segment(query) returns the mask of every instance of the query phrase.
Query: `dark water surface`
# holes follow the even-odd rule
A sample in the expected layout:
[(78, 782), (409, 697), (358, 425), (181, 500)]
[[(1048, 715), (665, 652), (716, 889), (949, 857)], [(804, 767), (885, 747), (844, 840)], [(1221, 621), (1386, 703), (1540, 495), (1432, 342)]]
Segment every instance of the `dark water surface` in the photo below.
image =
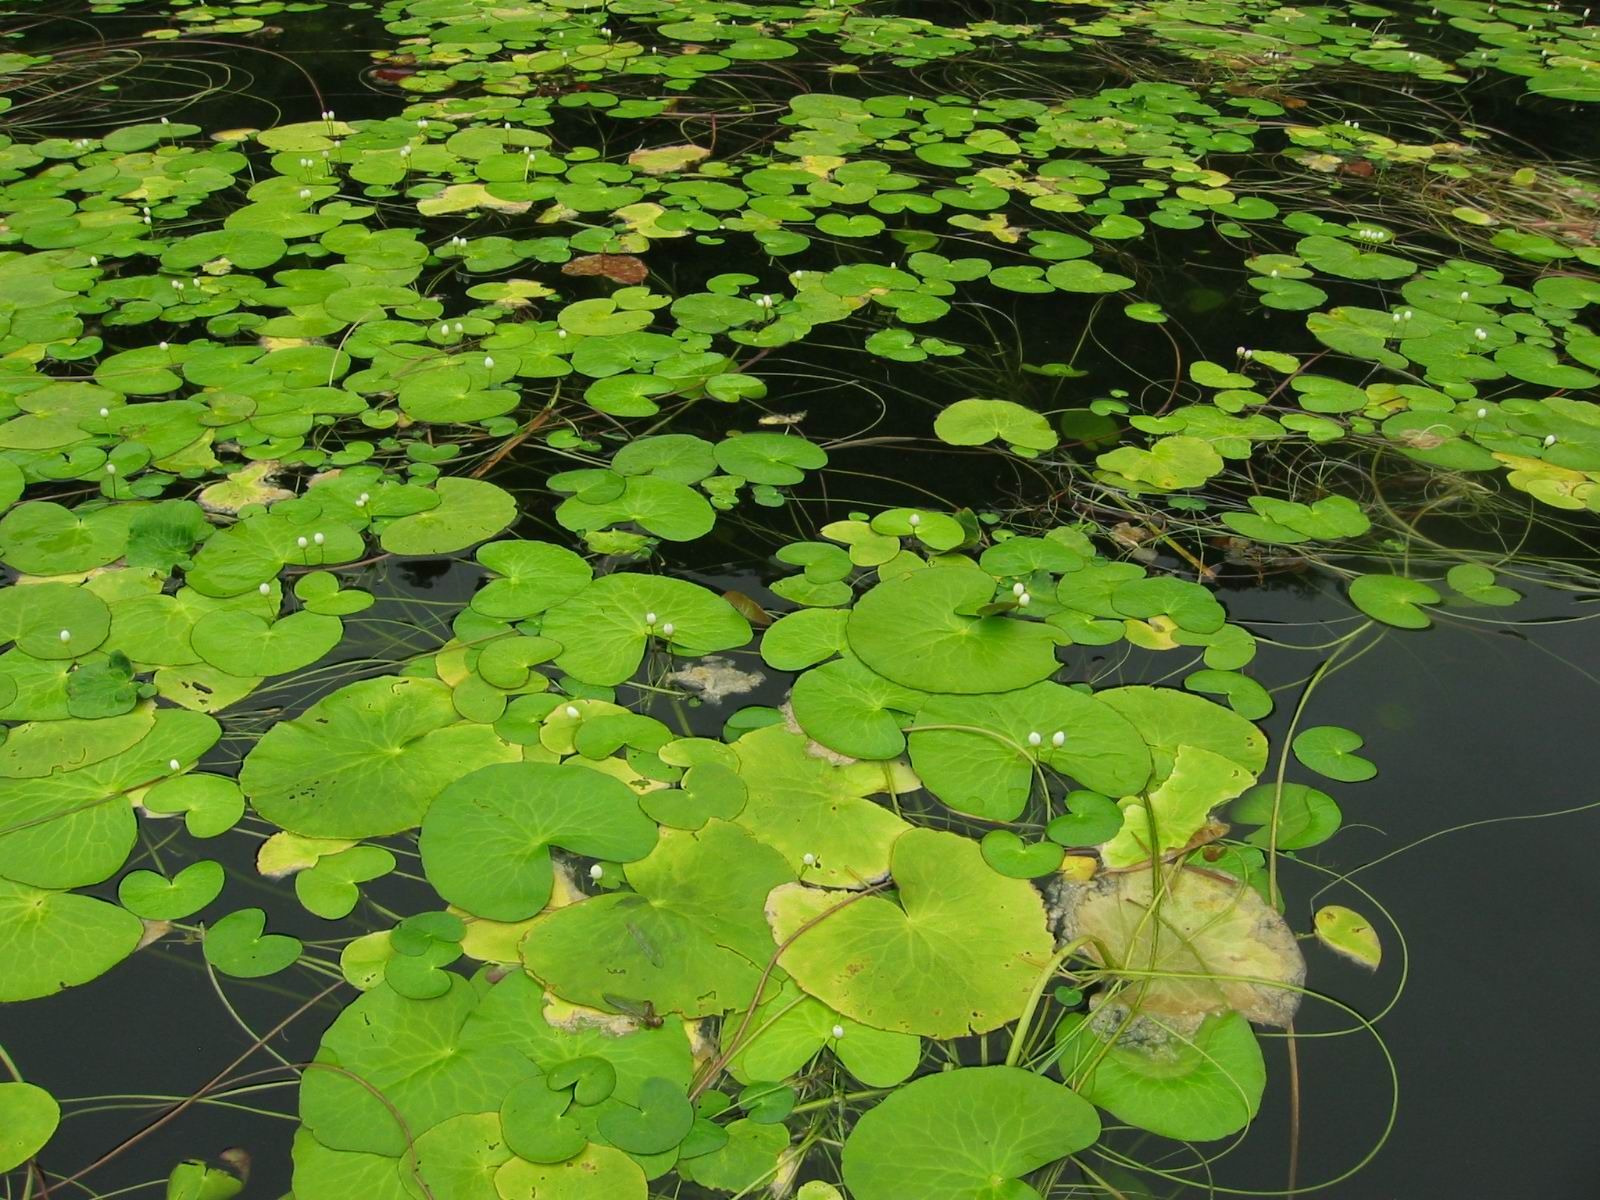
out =
[[(1318, 1193), (1341, 1200), (1443, 1200), (1482, 1195), (1580, 1200), (1600, 1195), (1600, 1144), (1594, 1135), (1600, 1043), (1592, 1017), (1600, 975), (1599, 809), (1528, 819), (1597, 803), (1600, 638), (1592, 599), (1518, 583), (1528, 596), (1510, 624), (1484, 608), (1424, 632), (1394, 632), (1321, 682), (1301, 722), (1356, 727), (1381, 773), (1360, 787), (1332, 786), (1347, 825), (1332, 842), (1283, 867), (1291, 924), (1303, 929), (1321, 902), (1387, 912), (1384, 966), (1368, 979), (1308, 940), (1309, 983), (1366, 1016), (1384, 1008), (1407, 967), (1404, 992), (1376, 1029), (1393, 1058), (1401, 1096), (1392, 1134), (1370, 1165)], [(0, 1010), (0, 1041), (27, 1063), (29, 1078), (58, 1096), (184, 1096), (207, 1082), (264, 1032), (316, 993), (322, 982), (292, 972), (263, 982), (218, 981), (240, 1022), (217, 1000), (197, 946), (160, 943), (92, 983), (43, 1002)], [(926, 432), (927, 404), (972, 394), (960, 363), (901, 367), (805, 344), (774, 356), (776, 407), (806, 408), (811, 386), (844, 387), (805, 427), (814, 439), (866, 439), (833, 453), (834, 472), (797, 490), (804, 522), (816, 526), (864, 506), (925, 494), (998, 508), (1042, 503), (1035, 478), (994, 455), (908, 448), (889, 439)], [(403, 101), (360, 82), (371, 49), (388, 44), (372, 14), (335, 5), (317, 12), (280, 14), (271, 52), (205, 50), (212, 67), (235, 71), (228, 90), (196, 103), (185, 116), (209, 127), (308, 118), (323, 104), (351, 119), (397, 111)], [(1300, 1186), (1339, 1177), (1385, 1136), (1392, 1084), (1382, 1050), (1343, 1010), (1311, 998), (1299, 1019)], [(83, 1195), (113, 1194), (165, 1174), (177, 1160), (244, 1147), (254, 1163), (247, 1198), (287, 1193), (295, 1093), (278, 1072), (230, 1099), (246, 1108), (198, 1105), (92, 1176)], [(1325, 643), (1352, 628), (1352, 609), (1311, 575), (1255, 577), (1240, 567), (1223, 578), (1230, 619), (1293, 645)], [(482, 575), (474, 566), (441, 562), (375, 571), (363, 582), (381, 598), (368, 617), (395, 622), (419, 653), (439, 645)], [(772, 601), (770, 551), (804, 532), (801, 518), (739, 511), (673, 563), (688, 576)], [(1282, 1042), (1268, 1037), (1269, 1086), (1249, 1137), (1214, 1170), (1218, 1188), (1282, 1192), (1287, 1176), (1290, 1101)], [(1599, 116), (1557, 122), (1529, 113), (1504, 86), (1484, 94), (1478, 116), (1556, 155), (1600, 154)], [(267, 907), (270, 928), (315, 941), (330, 929), (254, 874), (251, 838), (234, 836), (206, 848), (230, 868), (231, 901)], [(1135, 243), (1155, 297), (1175, 309), (1212, 279), (1205, 248), (1160, 236)], [(119, 1107), (72, 1115), (49, 1149), (52, 1164), (87, 1163), (161, 1110), (155, 1102), (145, 1114)], [(1085, 345), (1077, 364), (1108, 385), (1126, 360), (1146, 372), (1159, 408), (1171, 353), (1165, 333), (1141, 328), (1139, 344)], [(1264, 725), (1276, 753), (1315, 657), (1264, 648), (1252, 670), (1279, 702)], [(526, 498), (522, 535), (548, 533), (553, 500), (541, 485), (558, 460), (530, 444), (494, 478)], [(1041, 301), (1010, 297), (1034, 362), (1072, 356), (1079, 331)], [(1241, 316), (1227, 306), (1188, 322), (1210, 344), (1264, 342), (1298, 315)], [(344, 999), (325, 999), (269, 1045), (287, 1063), (307, 1061)], [(1106, 655), (1081, 647), (1070, 658), (1080, 676), (1159, 679), (1159, 655), (1124, 657), (1125, 645)], [(333, 673), (255, 696), (264, 723), (295, 712), (353, 676)], [(686, 249), (651, 265), (688, 283), (752, 265)], [(376, 635), (343, 643), (340, 658), (393, 655), (395, 646)], [(1019, 399), (1049, 406), (1057, 381), (1018, 374)], [(106, 36), (138, 36), (138, 12), (98, 17)], [(404, 912), (410, 884), (391, 878), (371, 894)], [(697, 732), (715, 735), (732, 705), (696, 709)], [(241, 737), (221, 744), (210, 767), (225, 771), (251, 744)], [(64, 21), (29, 33), (42, 47), (78, 36)], [(776, 676), (750, 703), (777, 703), (786, 681)], [(1575, 559), (1600, 547), (1567, 542), (1555, 551)], [(1371, 899), (1336, 882), (1353, 875)], [(696, 417), (713, 431), (721, 411)], [(932, 17), (944, 6), (906, 5)]]

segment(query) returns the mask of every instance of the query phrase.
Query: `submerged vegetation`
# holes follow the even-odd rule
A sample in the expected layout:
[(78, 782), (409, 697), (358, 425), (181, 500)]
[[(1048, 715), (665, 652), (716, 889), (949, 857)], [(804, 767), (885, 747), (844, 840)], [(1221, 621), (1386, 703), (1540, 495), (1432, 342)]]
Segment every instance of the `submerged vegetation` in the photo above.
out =
[[(1584, 8), (1475, 1), (1289, 8), (1259, 0), (800, 4), (691, 0), (395, 0), (380, 4), (92, 2), (13, 5), (0, 80), (0, 640), (0, 1001), (42, 1003), (152, 955), (170, 959), (171, 986), (221, 998), (251, 1043), (194, 1095), (151, 1107), (127, 1141), (71, 1161), (57, 1100), (29, 1081), (31, 1047), (0, 1050), (0, 1169), (12, 1198), (115, 1194), (122, 1150), (205, 1104), (290, 1104), (295, 1200), (630, 1200), (717, 1195), (879, 1200), (1224, 1194), (1273, 1072), (1293, 1076), (1307, 1010), (1384, 1062), (1374, 1014), (1339, 1000), (1344, 984), (1402, 951), (1375, 898), (1308, 853), (1339, 832), (1343, 791), (1379, 772), (1318, 685), (1388, 639), (1517, 606), (1533, 588), (1593, 598), (1598, 583), (1585, 553), (1600, 494), (1600, 178), (1471, 119), (1473, 101), (1588, 122), (1600, 97), (1600, 27)], [(1230, 595), (1282, 579), (1341, 608), (1311, 632), (1232, 617)], [(163, 1179), (169, 1199), (222, 1200), (245, 1187), (249, 1161), (194, 1159)], [(287, 1058), (274, 1039), (321, 1020), (314, 1059)], [(228, 1000), (255, 987), (281, 1008), (256, 1028)], [(1298, 1177), (1292, 1135), (1281, 1193), (1340, 1182)]]

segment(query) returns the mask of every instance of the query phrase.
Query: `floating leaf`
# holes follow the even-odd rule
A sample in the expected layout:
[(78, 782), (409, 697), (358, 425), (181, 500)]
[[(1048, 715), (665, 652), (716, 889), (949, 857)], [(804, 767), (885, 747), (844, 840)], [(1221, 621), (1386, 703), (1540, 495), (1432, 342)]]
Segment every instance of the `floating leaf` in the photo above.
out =
[(1060, 934), (1064, 939), (1090, 938), (1083, 951), (1100, 963), (1110, 976), (1127, 969), (1136, 1014), (1153, 1018), (1185, 1033), (1195, 1030), (1204, 1016), (1235, 1010), (1258, 1024), (1288, 1025), (1298, 1006), (1306, 968), (1295, 938), (1280, 916), (1251, 888), (1232, 878), (1192, 868), (1162, 868), (1158, 891), (1155, 872), (1148, 868), (1103, 874), (1086, 883), (1064, 882), (1060, 894)]
[(971, 568), (952, 567), (920, 571), (879, 584), (862, 596), (850, 615), (847, 631), (850, 647), (867, 667), (898, 684), (921, 691), (963, 693), (1005, 692), (1038, 682), (1056, 671), (1055, 637), (1045, 625), (1004, 616), (981, 617), (970, 615), (993, 598), (995, 581), (985, 573)]
[(517, 921), (537, 914), (549, 901), (553, 880), (549, 848), (558, 845), (573, 853), (625, 863), (645, 857), (656, 844), (656, 825), (640, 812), (638, 799), (623, 783), (592, 770), (535, 763), (503, 763), (482, 767), (459, 778), (440, 793), (424, 818), (419, 845), (427, 878), (445, 900), (479, 916), (498, 921)]
[(8, 1172), (24, 1164), (42, 1149), (54, 1133), (60, 1121), (60, 1106), (47, 1091), (29, 1083), (18, 1081), (0, 1083), (0, 1172)]
[(1365, 614), (1385, 624), (1406, 629), (1424, 629), (1432, 624), (1431, 617), (1418, 606), (1438, 604), (1442, 598), (1437, 591), (1425, 583), (1399, 576), (1367, 574), (1351, 579), (1348, 589), (1351, 601)]
[(1039, 896), (1027, 882), (1000, 876), (985, 863), (977, 843), (954, 834), (912, 828), (895, 842), (891, 863), (898, 901), (874, 895), (861, 899), (800, 884), (787, 884), (766, 900), (774, 937), (788, 944), (778, 961), (804, 990), (848, 1017), (877, 1028), (932, 1037), (950, 1037), (991, 1030), (1017, 1017), (1051, 950)]
[(1038, 1075), (1010, 1066), (961, 1068), (925, 1076), (900, 1089), (863, 1114), (852, 1129), (843, 1152), (843, 1178), (855, 1200), (901, 1200), (911, 1194), (922, 1200), (986, 1200), (1003, 1196), (1010, 1200), (1037, 1200), (1038, 1193), (1020, 1177), (1091, 1145), (1100, 1135), (1100, 1123), (1091, 1105), (1073, 1092)]
[(1373, 778), (1378, 771), (1372, 762), (1353, 753), (1364, 744), (1364, 739), (1354, 731), (1336, 726), (1318, 726), (1303, 730), (1294, 737), (1292, 744), (1293, 754), (1303, 765), (1329, 778), (1343, 782), (1360, 782)]
[(1065, 1050), (1059, 1069), (1077, 1092), (1124, 1122), (1163, 1136), (1190, 1141), (1205, 1141), (1226, 1137), (1244, 1128), (1256, 1115), (1267, 1078), (1262, 1053), (1246, 1019), (1236, 1012), (1210, 1016), (1191, 1031), (1182, 1031), (1149, 1017), (1128, 1017), (1126, 1008), (1114, 1004), (1088, 1018), (1070, 1013), (1056, 1029), (1056, 1043)]
[(1313, 928), (1320, 942), (1339, 955), (1362, 966), (1375, 970), (1381, 963), (1381, 944), (1376, 931), (1364, 917), (1350, 909), (1335, 904), (1319, 908), (1313, 917)]

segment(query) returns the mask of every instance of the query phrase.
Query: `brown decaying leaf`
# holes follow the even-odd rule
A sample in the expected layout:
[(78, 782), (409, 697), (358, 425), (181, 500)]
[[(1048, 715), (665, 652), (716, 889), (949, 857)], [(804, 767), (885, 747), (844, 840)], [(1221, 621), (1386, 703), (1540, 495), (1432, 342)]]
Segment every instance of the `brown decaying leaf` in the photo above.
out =
[(592, 254), (578, 257), (563, 265), (561, 273), (571, 276), (602, 276), (620, 284), (632, 285), (644, 282), (649, 271), (643, 260), (633, 255), (611, 254)]

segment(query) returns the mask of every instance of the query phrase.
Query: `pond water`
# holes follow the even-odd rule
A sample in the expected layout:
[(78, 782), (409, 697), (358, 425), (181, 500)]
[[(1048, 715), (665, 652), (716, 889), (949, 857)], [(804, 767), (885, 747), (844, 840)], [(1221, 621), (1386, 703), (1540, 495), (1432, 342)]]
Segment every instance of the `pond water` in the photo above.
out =
[(1600, 24), (1582, 6), (1479, 3), (1284, 7), (1254, 0), (754, 4), (720, 0), (394, 0), (380, 4), (40, 0), (5, 11), (0, 97), (0, 1189), (9, 1198), (573, 1200), (1469, 1195), (1514, 1161), (1518, 1194), (1582, 1198), (1600, 1187), (1586, 1104), (1600, 1049), (1585, 1019), (1599, 970), (1591, 755), (1600, 473)]

